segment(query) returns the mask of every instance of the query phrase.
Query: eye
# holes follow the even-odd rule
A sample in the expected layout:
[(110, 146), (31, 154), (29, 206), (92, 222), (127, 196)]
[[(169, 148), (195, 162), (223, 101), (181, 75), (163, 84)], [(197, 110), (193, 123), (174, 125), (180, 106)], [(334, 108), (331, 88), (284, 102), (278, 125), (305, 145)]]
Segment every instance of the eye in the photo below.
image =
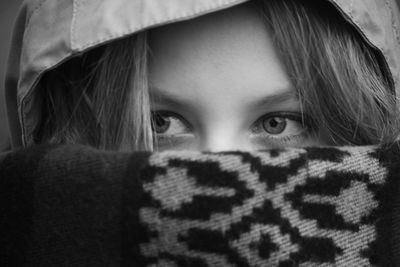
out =
[(307, 130), (307, 126), (303, 121), (303, 117), (300, 113), (290, 112), (283, 112), (279, 113), (274, 113), (268, 114), (259, 119), (256, 125), (256, 130), (260, 131), (260, 130), (264, 132), (264, 134), (268, 134), (272, 136), (290, 136), (300, 134)]
[(287, 146), (288, 145), (301, 145), (302, 142), (308, 139), (311, 129), (308, 125), (307, 121), (308, 121), (307, 117), (298, 112), (273, 112), (275, 113), (270, 113), (263, 116), (257, 120), (252, 129), (252, 135), (258, 142), (264, 143)]
[(164, 133), (167, 131), (171, 124), (171, 122), (170, 118), (159, 114), (153, 114), (153, 119), (152, 117), (153, 125), (152, 123), (153, 128), (153, 131), (157, 133)]
[(288, 123), (286, 118), (280, 117), (271, 117), (263, 120), (262, 123), (263, 129), (268, 133), (275, 135), (280, 134), (286, 130)]
[(161, 135), (175, 135), (184, 134), (188, 132), (189, 132), (189, 128), (187, 124), (183, 118), (177, 114), (170, 112), (164, 112), (158, 111), (156, 112), (152, 112), (152, 128), (155, 133)]

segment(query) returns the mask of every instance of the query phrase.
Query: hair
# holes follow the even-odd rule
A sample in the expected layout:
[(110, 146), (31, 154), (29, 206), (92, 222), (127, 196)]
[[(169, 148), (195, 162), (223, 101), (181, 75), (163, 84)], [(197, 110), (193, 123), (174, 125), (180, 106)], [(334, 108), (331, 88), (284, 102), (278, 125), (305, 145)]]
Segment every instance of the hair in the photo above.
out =
[(152, 150), (153, 146), (150, 107), (147, 76), (147, 61), (148, 57), (147, 34), (144, 32), (131, 37), (115, 41), (113, 43), (86, 53), (83, 57), (73, 59), (45, 75), (42, 80), (43, 87), (42, 96), (42, 119), (34, 134), (35, 143), (70, 144), (84, 144), (106, 150)]
[[(255, 2), (265, 20), (268, 30), (272, 33), (275, 46), (295, 88), (298, 92), (303, 112), (312, 118), (312, 123), (319, 129), (324, 129), (324, 136), (328, 136), (330, 145), (355, 145), (388, 144), (396, 140), (399, 130), (398, 109), (393, 82), (385, 70), (386, 66), (381, 56), (366, 44), (358, 32), (350, 26), (332, 4), (327, 1), (309, 0), (298, 1), (290, 0), (259, 0)], [(42, 80), (42, 119), (35, 132), (34, 137), (37, 143), (87, 144), (101, 149), (122, 150), (153, 150), (153, 143), (151, 113), (147, 76), (147, 62), (149, 51), (146, 32), (141, 32), (135, 35), (115, 41), (86, 53), (82, 57), (71, 60), (55, 70), (49, 72)]]
[(310, 115), (317, 127), (326, 130), (331, 143), (337, 145), (360, 145), (390, 143), (397, 138), (399, 129), (398, 110), (393, 82), (384, 73), (383, 68), (384, 64), (377, 55), (362, 39), (359, 33), (348, 24), (340, 13), (327, 1), (310, 0), (301, 2), (288, 0), (269, 0), (261, 1), (262, 11), (268, 25), (275, 37), (275, 43), (290, 76), (294, 86), (298, 91), (305, 114)]

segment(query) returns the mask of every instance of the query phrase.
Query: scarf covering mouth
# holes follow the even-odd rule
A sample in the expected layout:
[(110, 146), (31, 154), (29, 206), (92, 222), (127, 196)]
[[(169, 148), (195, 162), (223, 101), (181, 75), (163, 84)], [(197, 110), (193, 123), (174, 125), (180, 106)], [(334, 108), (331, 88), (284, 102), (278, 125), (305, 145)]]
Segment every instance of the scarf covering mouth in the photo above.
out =
[(246, 152), (206, 153), (190, 152), (135, 153), (105, 152), (82, 146), (39, 146), (4, 154), (0, 163), (0, 266), (255, 266), (400, 266), (400, 201), (399, 197), (400, 161), (400, 149), (397, 143), (389, 148), (371, 147), (304, 148)]

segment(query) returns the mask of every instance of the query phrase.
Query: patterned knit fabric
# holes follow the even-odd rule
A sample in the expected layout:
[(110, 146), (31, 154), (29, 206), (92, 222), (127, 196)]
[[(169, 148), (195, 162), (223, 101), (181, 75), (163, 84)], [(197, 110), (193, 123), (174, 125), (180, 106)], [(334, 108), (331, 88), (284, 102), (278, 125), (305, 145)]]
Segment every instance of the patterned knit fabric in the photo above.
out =
[(242, 266), (399, 266), (400, 222), (399, 210), (400, 148), (396, 145), (389, 148), (364, 147), (316, 148), (276, 150), (257, 152), (196, 153), (192, 152), (130, 153), (103, 152), (80, 146), (40, 146), (4, 155), (0, 163), (0, 266)]

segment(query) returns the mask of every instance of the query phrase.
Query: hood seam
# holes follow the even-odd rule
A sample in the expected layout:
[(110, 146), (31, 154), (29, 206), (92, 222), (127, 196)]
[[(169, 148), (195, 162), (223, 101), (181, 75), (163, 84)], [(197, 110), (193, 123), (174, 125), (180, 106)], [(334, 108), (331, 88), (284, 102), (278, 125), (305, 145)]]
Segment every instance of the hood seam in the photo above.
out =
[(400, 45), (400, 36), (399, 27), (398, 27), (396, 22), (396, 18), (393, 12), (393, 9), (389, 2), (389, 0), (385, 0), (386, 5), (390, 11), (391, 15), (391, 19), (393, 30), (393, 34), (394, 34), (399, 45)]
[(74, 51), (75, 43), (75, 24), (77, 17), (77, 11), (79, 8), (79, 3), (81, 3), (77, 0), (72, 0), (73, 8), (72, 21), (70, 31), (70, 46), (72, 51)]

